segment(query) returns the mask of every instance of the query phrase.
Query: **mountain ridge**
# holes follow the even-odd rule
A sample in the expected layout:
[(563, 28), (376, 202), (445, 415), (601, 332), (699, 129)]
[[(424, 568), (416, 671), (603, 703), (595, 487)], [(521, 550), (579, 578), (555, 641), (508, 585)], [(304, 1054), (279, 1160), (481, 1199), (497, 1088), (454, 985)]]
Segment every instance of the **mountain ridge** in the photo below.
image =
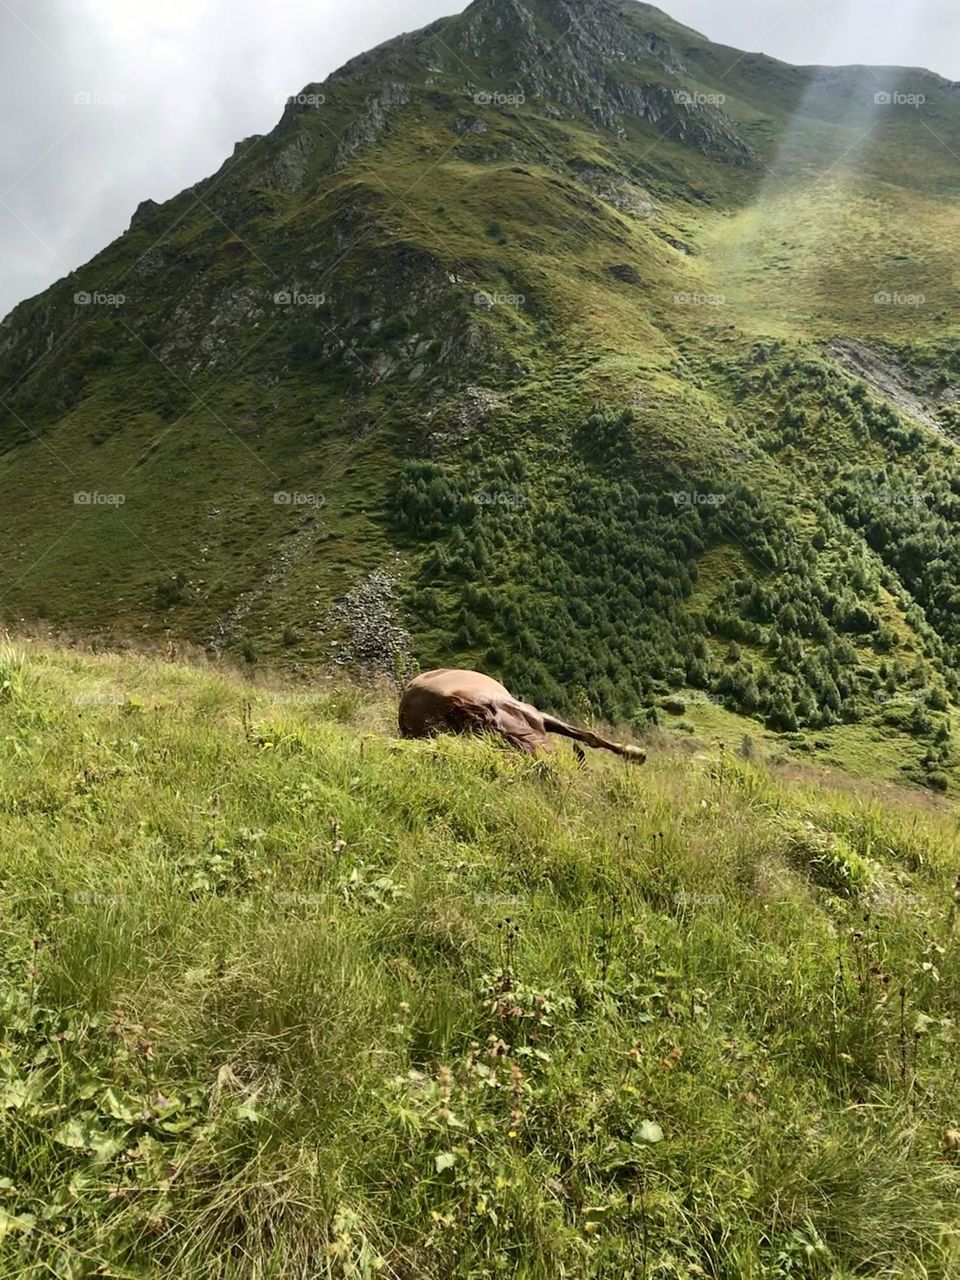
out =
[[(946, 90), (912, 106), (906, 70), (879, 89), (876, 74), (830, 70), (811, 76), (761, 55), (732, 63), (721, 47), (649, 10), (611, 1), (589, 9), (486, 1), (379, 47), (291, 97), (273, 130), (243, 141), (217, 172), (166, 202), (142, 201), (121, 239), (5, 319), (0, 329), (0, 482), (8, 502), (6, 616), (124, 637), (168, 635), (296, 668), (361, 658), (397, 672), (413, 662), (487, 666), (532, 699), (643, 725), (683, 698), (706, 694), (784, 734), (787, 748), (851, 759), (878, 739), (912, 779), (948, 784), (959, 634), (951, 616), (960, 576), (955, 535), (957, 328), (952, 316), (960, 107)], [(835, 342), (859, 344), (868, 381), (840, 359)], [(573, 12), (575, 35), (549, 43), (550, 21)], [(897, 719), (887, 700), (921, 699)]]

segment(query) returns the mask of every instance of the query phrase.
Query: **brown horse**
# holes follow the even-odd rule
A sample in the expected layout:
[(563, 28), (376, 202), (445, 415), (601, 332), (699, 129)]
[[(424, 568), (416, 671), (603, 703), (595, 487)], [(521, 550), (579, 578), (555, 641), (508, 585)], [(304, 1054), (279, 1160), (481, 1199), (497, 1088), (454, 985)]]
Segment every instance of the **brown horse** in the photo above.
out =
[(513, 697), (505, 687), (490, 677), (471, 670), (437, 669), (420, 674), (409, 682), (402, 693), (399, 709), (399, 727), (402, 736), (413, 738), (430, 737), (443, 732), (489, 732), (497, 734), (526, 754), (535, 755), (550, 748), (547, 733), (556, 733), (592, 747), (608, 750), (636, 763), (644, 763), (647, 754), (640, 748), (607, 740), (590, 730), (576, 728)]

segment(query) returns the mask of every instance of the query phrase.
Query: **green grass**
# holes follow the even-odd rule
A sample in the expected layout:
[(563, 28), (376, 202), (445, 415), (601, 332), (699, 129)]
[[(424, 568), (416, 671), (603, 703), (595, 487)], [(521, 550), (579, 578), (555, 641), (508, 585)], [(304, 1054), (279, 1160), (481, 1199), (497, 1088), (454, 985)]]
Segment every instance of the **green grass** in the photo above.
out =
[[(948, 294), (958, 227), (956, 198), (865, 180), (862, 170), (855, 166), (805, 184), (771, 179), (748, 208), (708, 221), (703, 228), (706, 291), (723, 296), (720, 317), (741, 331), (759, 336), (828, 338), (840, 332), (857, 337), (885, 336), (897, 343), (923, 336), (953, 334), (954, 323)], [(878, 304), (874, 298), (886, 294), (923, 299), (915, 304)]]
[(758, 761), (657, 733), (643, 769), (592, 755), (582, 771), (562, 744), (546, 761), (527, 761), (481, 740), (397, 741), (390, 695), (349, 685), (250, 683), (215, 669), (21, 644), (0, 652), (0, 1273), (14, 1277), (453, 1277), (836, 1277), (952, 1277), (960, 1266), (956, 1011), (960, 988), (956, 941), (958, 832), (955, 810), (926, 795)]
[[(323, 109), (287, 110), (274, 132), (241, 148), (218, 175), (146, 214), (95, 259), (11, 315), (0, 340), (0, 482), (6, 495), (0, 616), (16, 627), (39, 621), (109, 642), (176, 637), (282, 667), (327, 664), (350, 650), (338, 604), (374, 569), (396, 571), (411, 649), (423, 664), (477, 664), (553, 704), (577, 686), (605, 717), (637, 721), (703, 642), (701, 688), (712, 688), (731, 629), (743, 631), (749, 586), (781, 592), (753, 643), (757, 678), (784, 677), (739, 708), (784, 728), (788, 701), (805, 728), (871, 720), (869, 676), (883, 655), (841, 652), (843, 594), (877, 615), (884, 592), (896, 596), (898, 654), (957, 696), (955, 463), (928, 429), (904, 446), (910, 420), (868, 422), (822, 343), (838, 336), (879, 344), (894, 365), (928, 354), (922, 381), (931, 412), (955, 418), (950, 284), (956, 252), (957, 105), (944, 81), (917, 71), (799, 68), (717, 47), (655, 10), (601, 0), (575, 29), (559, 34), (550, 4), (532, 5), (536, 38), (490, 4), (374, 51), (325, 83)], [(415, 529), (396, 516), (407, 463), (428, 460), (463, 497), (500, 484), (522, 494), (524, 508)], [(387, 81), (409, 84), (409, 102), (389, 108), (348, 165), (335, 162), (339, 143)], [(590, 457), (591, 410), (635, 411), (623, 457)], [(747, 500), (697, 514), (676, 508), (672, 494), (715, 488)], [(937, 786), (957, 768), (946, 741), (912, 747)], [(523, 105), (477, 105), (463, 77), (492, 89), (523, 82)], [(883, 468), (916, 502), (887, 520), (876, 499)], [(627, 104), (618, 127), (599, 125), (594, 87), (607, 82)], [(723, 113), (685, 111), (670, 96), (676, 88), (723, 94)], [(925, 95), (923, 110), (873, 104), (879, 83)], [(122, 307), (74, 306), (78, 290), (123, 292)], [(273, 294), (289, 288), (325, 296), (322, 305), (277, 307)], [(872, 739), (865, 728), (834, 759), (869, 763)], [(804, 670), (830, 651), (840, 697)], [(77, 490), (122, 495), (123, 506), (76, 506)], [(273, 503), (278, 490), (323, 497), (318, 510)], [(806, 648), (785, 658), (772, 641), (778, 627)], [(485, 310), (474, 303), (478, 291), (523, 298)], [(874, 302), (876, 294), (923, 295), (922, 304)], [(780, 627), (798, 601), (816, 616)], [(892, 736), (881, 769), (889, 774), (900, 743)], [(929, 469), (943, 477), (930, 511)]]

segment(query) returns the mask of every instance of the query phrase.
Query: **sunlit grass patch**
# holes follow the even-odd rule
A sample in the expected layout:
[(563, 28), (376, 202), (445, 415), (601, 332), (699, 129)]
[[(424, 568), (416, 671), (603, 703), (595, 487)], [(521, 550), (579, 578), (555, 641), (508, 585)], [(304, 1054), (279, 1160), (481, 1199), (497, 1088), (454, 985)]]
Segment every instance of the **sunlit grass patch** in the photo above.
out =
[[(592, 756), (583, 770), (563, 747), (535, 762), (480, 739), (404, 742), (371, 726), (392, 723), (391, 700), (355, 688), (316, 696), (137, 657), (62, 653), (28, 647), (3, 657), (11, 694), (0, 704), (0, 1011), (0, 1257), (5, 1275), (139, 1274), (212, 1277), (513, 1274), (535, 1276), (831, 1276), (920, 1274), (947, 1279), (955, 1262), (956, 1117), (956, 822), (946, 804), (735, 757), (727, 750), (675, 751), (662, 730), (643, 769)], [(75, 693), (118, 692), (77, 706)]]

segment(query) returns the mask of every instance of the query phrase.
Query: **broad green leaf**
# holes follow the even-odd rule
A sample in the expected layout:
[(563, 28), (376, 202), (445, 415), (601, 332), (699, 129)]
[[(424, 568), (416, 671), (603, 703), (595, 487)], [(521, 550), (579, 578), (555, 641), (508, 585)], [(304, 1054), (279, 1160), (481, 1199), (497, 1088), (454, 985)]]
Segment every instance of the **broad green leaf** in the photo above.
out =
[(8, 1234), (18, 1232), (26, 1234), (32, 1231), (36, 1220), (34, 1215), (26, 1213), (18, 1215), (10, 1214), (0, 1206), (0, 1242)]
[(262, 1113), (257, 1110), (253, 1100), (248, 1100), (235, 1106), (234, 1113), (237, 1119), (248, 1121), (254, 1123), (260, 1122), (263, 1118)]
[(142, 1108), (135, 1099), (126, 1094), (111, 1087), (106, 1090), (101, 1101), (101, 1107), (107, 1114), (116, 1119), (129, 1123), (139, 1119), (142, 1113)]
[(193, 1117), (188, 1117), (178, 1121), (167, 1121), (160, 1124), (159, 1127), (162, 1132), (170, 1134), (179, 1134), (187, 1131), (194, 1127), (198, 1122), (197, 1118)]
[(21, 1108), (29, 1097), (28, 1085), (26, 1081), (18, 1079), (7, 1082), (0, 1089), (0, 1110), (17, 1110)]
[(105, 1163), (113, 1158), (126, 1144), (126, 1135), (115, 1137), (103, 1131), (98, 1131), (90, 1134), (89, 1146), (93, 1153), (94, 1159), (97, 1163)]
[(74, 1117), (65, 1122), (54, 1135), (54, 1141), (71, 1149), (85, 1149), (88, 1144), (88, 1132), (87, 1127), (81, 1119)]
[(125, 1136), (118, 1137), (99, 1127), (96, 1123), (96, 1117), (88, 1113), (84, 1116), (74, 1117), (64, 1123), (54, 1135), (55, 1141), (71, 1149), (91, 1152), (97, 1162), (104, 1162), (113, 1158), (125, 1144)]
[(584, 1206), (581, 1213), (582, 1220), (587, 1221), (602, 1221), (605, 1216), (609, 1211), (610, 1205), (596, 1205), (594, 1206)]

